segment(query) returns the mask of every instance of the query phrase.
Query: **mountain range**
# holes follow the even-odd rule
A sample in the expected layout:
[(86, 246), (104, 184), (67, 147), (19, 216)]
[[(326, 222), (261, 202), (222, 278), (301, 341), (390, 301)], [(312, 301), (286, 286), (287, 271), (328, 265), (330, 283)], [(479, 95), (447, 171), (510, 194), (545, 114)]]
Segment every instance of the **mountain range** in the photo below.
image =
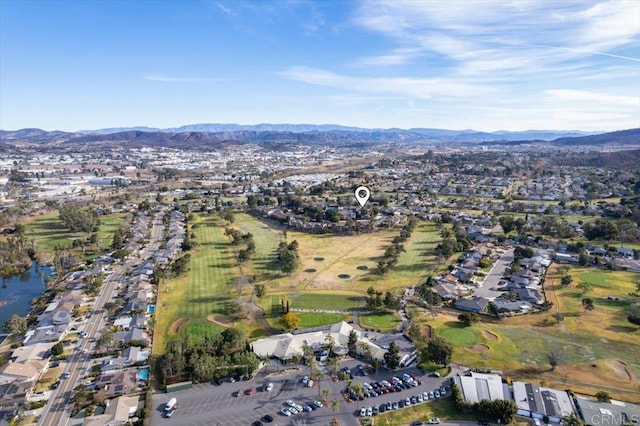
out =
[(534, 130), (519, 132), (500, 131), (488, 133), (471, 130), (453, 130), (420, 128), (406, 129), (370, 129), (332, 125), (260, 124), (256, 125), (220, 124), (195, 124), (176, 128), (162, 129), (143, 127), (115, 128), (73, 132), (49, 131), (38, 129), (23, 129), (15, 131), (0, 131), (0, 143), (6, 144), (25, 143), (47, 144), (54, 143), (76, 144), (99, 143), (109, 143), (132, 147), (136, 146), (195, 147), (214, 147), (221, 144), (240, 143), (256, 143), (270, 145), (296, 144), (326, 144), (344, 146), (356, 146), (365, 144), (388, 143), (425, 143), (438, 145), (471, 144), (491, 144), (510, 145), (533, 144), (550, 144), (558, 146), (589, 145), (595, 146), (608, 145), (640, 145), (640, 128), (606, 133), (593, 134), (577, 131), (556, 131)]

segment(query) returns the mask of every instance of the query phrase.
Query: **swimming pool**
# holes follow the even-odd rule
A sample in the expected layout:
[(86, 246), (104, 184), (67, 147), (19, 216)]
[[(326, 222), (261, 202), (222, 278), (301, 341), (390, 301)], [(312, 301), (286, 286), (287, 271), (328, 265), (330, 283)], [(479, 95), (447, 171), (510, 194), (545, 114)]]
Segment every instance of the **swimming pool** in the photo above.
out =
[(147, 369), (142, 369), (138, 371), (138, 378), (141, 380), (147, 381), (149, 376), (149, 370)]
[(147, 310), (148, 313), (155, 313), (155, 309), (156, 309), (155, 305), (148, 305)]

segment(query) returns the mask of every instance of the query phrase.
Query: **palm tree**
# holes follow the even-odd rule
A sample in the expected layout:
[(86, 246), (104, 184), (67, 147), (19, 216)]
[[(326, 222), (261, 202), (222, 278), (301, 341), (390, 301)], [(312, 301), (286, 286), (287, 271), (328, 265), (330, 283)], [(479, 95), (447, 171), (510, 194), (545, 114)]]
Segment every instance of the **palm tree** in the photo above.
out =
[(583, 422), (577, 414), (573, 413), (571, 413), (571, 415), (562, 418), (561, 423), (564, 426), (584, 426), (585, 423)]
[(338, 368), (339, 364), (339, 361), (337, 357), (330, 357), (328, 361), (332, 368), (333, 375), (335, 376), (337, 373)]
[(320, 381), (324, 375), (319, 369), (315, 369), (311, 374), (310, 376), (312, 380), (316, 383), (318, 387), (319, 394), (320, 396)]
[(332, 350), (335, 346), (335, 340), (333, 336), (329, 334), (327, 334), (325, 338), (326, 343), (327, 343), (326, 347), (329, 353), (330, 355), (332, 351)]
[(336, 415), (339, 410), (339, 402), (337, 399), (333, 399), (331, 402), (331, 407), (334, 413), (334, 416), (333, 421), (336, 422)]
[(330, 390), (329, 388), (325, 388), (323, 389), (322, 390), (322, 394), (325, 401), (326, 403), (329, 393), (330, 395)]

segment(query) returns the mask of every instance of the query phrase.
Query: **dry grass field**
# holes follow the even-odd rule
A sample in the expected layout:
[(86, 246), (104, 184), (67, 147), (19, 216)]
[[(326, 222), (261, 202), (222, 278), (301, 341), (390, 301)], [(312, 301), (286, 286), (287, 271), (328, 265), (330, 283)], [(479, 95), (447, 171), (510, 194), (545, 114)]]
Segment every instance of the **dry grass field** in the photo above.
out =
[[(425, 319), (435, 334), (445, 338), (454, 346), (454, 362), (472, 367), (498, 369), (511, 377), (543, 382), (561, 389), (567, 388), (593, 395), (598, 389), (605, 389), (611, 394), (624, 400), (640, 402), (640, 327), (627, 322), (625, 312), (631, 302), (627, 294), (635, 288), (633, 281), (637, 274), (574, 267), (570, 272), (575, 279), (569, 287), (559, 286), (560, 276), (557, 272), (557, 267), (553, 266), (547, 278), (546, 295), (555, 304), (550, 312), (507, 318), (500, 320), (487, 318), (470, 327), (463, 328), (457, 320), (458, 312), (446, 310), (434, 319)], [(550, 367), (548, 355), (552, 349), (560, 353), (560, 362), (554, 372)], [(595, 310), (585, 311), (581, 303), (583, 297), (594, 298)], [(581, 282), (588, 282), (593, 287), (585, 294), (575, 286)], [(559, 324), (551, 315), (560, 311), (565, 317)], [(620, 296), (623, 300), (618, 302), (607, 299), (608, 296)]]

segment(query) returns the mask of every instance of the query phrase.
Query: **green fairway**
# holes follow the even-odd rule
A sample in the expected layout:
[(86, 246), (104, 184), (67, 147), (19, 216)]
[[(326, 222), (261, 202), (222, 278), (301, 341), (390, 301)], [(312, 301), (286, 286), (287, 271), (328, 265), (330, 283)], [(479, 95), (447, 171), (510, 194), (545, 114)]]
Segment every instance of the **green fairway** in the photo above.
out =
[(244, 275), (251, 276), (256, 275), (256, 282), (267, 281), (280, 276), (280, 267), (276, 258), (276, 253), (279, 242), (283, 240), (283, 232), (277, 231), (249, 215), (242, 213), (237, 213), (234, 222), (231, 226), (244, 232), (252, 234), (256, 245), (256, 250), (254, 254), (248, 262), (243, 263), (242, 267)]
[[(33, 217), (25, 222), (26, 232), (27, 238), (35, 240), (36, 252), (42, 255), (46, 258), (53, 258), (56, 247), (71, 247), (74, 240), (85, 242), (89, 236), (89, 233), (77, 232), (70, 232), (62, 223), (59, 219), (58, 211)], [(112, 214), (99, 217), (100, 223), (98, 234), (98, 239), (100, 248), (103, 252), (107, 250), (111, 244), (115, 229), (123, 224), (125, 219), (125, 214)], [(97, 246), (93, 245), (90, 247), (85, 247), (85, 256), (93, 257), (96, 253)], [(75, 254), (82, 256), (82, 248), (74, 249)]]
[(160, 285), (158, 297), (158, 312), (155, 331), (154, 353), (161, 353), (164, 349), (164, 339), (173, 337), (170, 332), (172, 323), (182, 318), (188, 318), (189, 322), (185, 327), (181, 327), (176, 335), (186, 332), (196, 339), (221, 331), (222, 327), (208, 321), (206, 317), (215, 313), (229, 315), (229, 303), (235, 294), (234, 279), (239, 276), (239, 269), (228, 239), (224, 234), (224, 228), (221, 219), (197, 216), (193, 230), (198, 245), (192, 254), (187, 274), (170, 281), (168, 294), (165, 290), (164, 285)]
[(438, 332), (438, 334), (450, 343), (457, 346), (470, 346), (476, 343), (477, 339), (476, 334), (472, 331), (466, 328), (447, 328)]
[(359, 322), (363, 328), (368, 328), (378, 330), (385, 332), (394, 330), (400, 325), (401, 321), (397, 316), (389, 313), (383, 312), (376, 312), (371, 314), (359, 315)]
[(334, 293), (326, 293), (315, 292), (311, 293), (306, 293), (284, 294), (283, 297), (290, 301), (291, 307), (298, 309), (317, 309), (341, 311), (351, 311), (361, 309), (364, 305), (364, 297), (357, 294), (349, 293), (338, 294)]

